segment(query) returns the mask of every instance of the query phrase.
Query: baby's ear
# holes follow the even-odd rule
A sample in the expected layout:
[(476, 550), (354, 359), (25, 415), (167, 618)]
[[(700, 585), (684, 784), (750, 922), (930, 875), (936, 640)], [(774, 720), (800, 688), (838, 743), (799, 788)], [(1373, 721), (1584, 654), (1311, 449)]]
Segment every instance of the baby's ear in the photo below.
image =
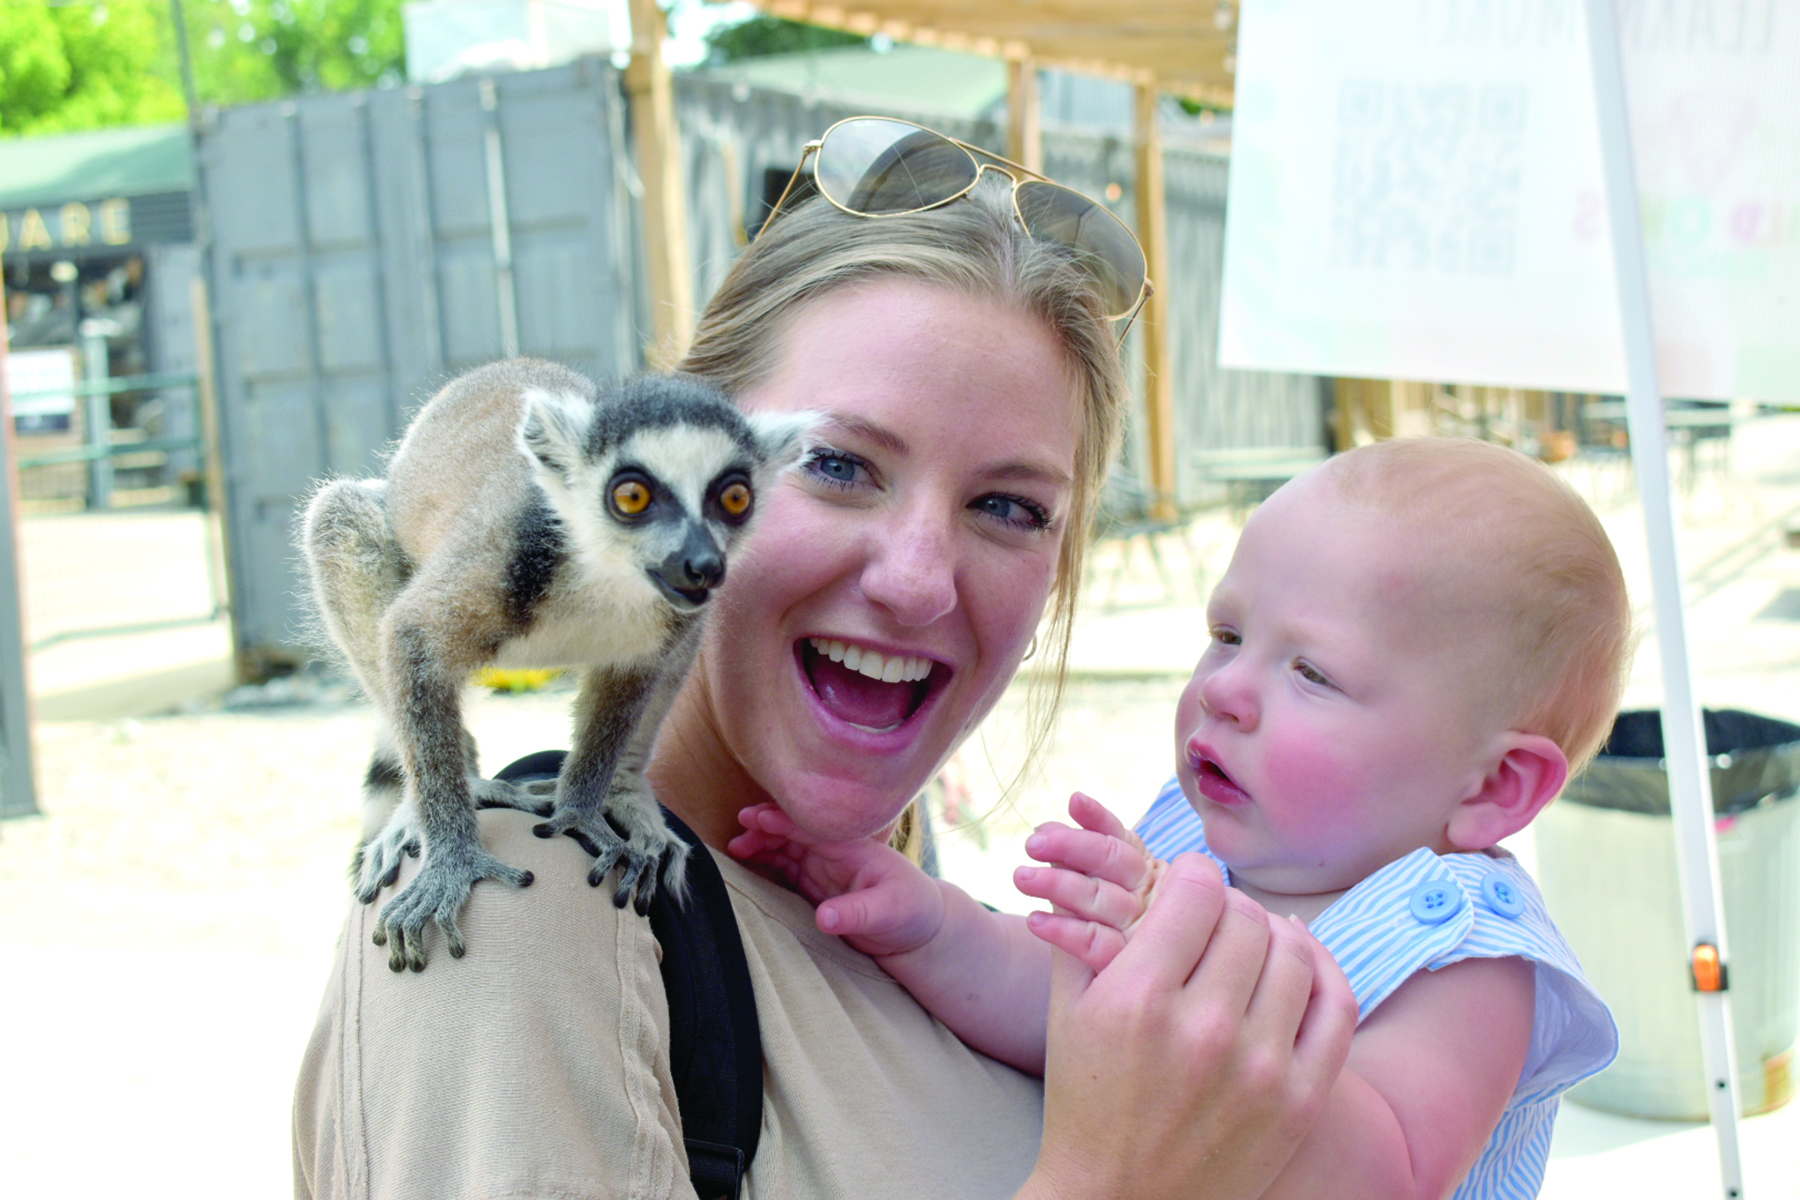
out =
[(1464, 799), (1453, 812), (1447, 830), (1448, 841), (1461, 851), (1481, 851), (1526, 827), (1546, 805), (1560, 793), (1570, 774), (1566, 755), (1552, 739), (1539, 735), (1511, 732), (1505, 735), (1500, 753), (1475, 794)]

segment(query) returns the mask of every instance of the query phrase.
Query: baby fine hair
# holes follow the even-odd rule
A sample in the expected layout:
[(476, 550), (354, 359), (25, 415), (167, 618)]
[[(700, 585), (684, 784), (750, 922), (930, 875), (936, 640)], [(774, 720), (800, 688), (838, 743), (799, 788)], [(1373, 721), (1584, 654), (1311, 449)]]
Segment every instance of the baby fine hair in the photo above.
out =
[(1568, 757), (1572, 775), (1580, 771), (1603, 744), (1618, 710), (1628, 672), (1633, 634), (1629, 596), (1615, 550), (1595, 513), (1569, 483), (1544, 464), (1519, 451), (1476, 439), (1431, 437), (1390, 440), (1356, 448), (1331, 460), (1332, 476), (1346, 499), (1391, 515), (1426, 552), (1468, 568), (1466, 576), (1498, 610), (1508, 652), (1506, 667), (1492, 683), (1504, 689), (1516, 729), (1552, 738)]

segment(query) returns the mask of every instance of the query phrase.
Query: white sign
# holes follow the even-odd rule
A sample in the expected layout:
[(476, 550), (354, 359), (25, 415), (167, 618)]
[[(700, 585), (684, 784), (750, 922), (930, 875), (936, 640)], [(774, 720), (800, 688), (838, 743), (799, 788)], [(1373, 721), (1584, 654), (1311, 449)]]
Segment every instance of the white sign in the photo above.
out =
[[(1240, 25), (1220, 344), (1223, 365), (1321, 374), (1493, 384), (1589, 392), (1623, 392), (1625, 373), (1581, 0), (1243, 0)], [(1662, 382), (1666, 395), (1701, 398), (1800, 399), (1800, 0), (1617, 0)]]
[(11, 351), (3, 359), (15, 428), (21, 432), (68, 428), (75, 409), (76, 353), (71, 347)]

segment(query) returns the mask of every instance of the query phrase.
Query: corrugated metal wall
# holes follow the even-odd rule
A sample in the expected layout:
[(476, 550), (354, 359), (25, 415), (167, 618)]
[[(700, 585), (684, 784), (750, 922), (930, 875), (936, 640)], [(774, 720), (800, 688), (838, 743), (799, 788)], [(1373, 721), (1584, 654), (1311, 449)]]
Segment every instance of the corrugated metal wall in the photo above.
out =
[(637, 369), (637, 333), (617, 116), (617, 73), (597, 59), (567, 67), (392, 91), (326, 96), (222, 111), (202, 136), (199, 167), (211, 221), (210, 282), (227, 484), (234, 614), (240, 651), (253, 672), (303, 651), (291, 526), (314, 481), (327, 474), (372, 474), (409, 413), (450, 375), (513, 350), (559, 360), (604, 379)]
[[(234, 616), (240, 650), (250, 671), (305, 655), (291, 526), (314, 481), (329, 474), (370, 474), (412, 410), (452, 373), (514, 351), (560, 360), (603, 379), (639, 369), (648, 328), (636, 173), (627, 153), (625, 104), (616, 72), (603, 60), (585, 59), (564, 67), (390, 91), (318, 97), (225, 110), (203, 131), (198, 165), (213, 234), (208, 266), (222, 430)], [(1234, 446), (1322, 444), (1320, 382), (1308, 377), (1220, 370), (1215, 361), (1225, 193), (1224, 158), (1174, 144), (1166, 149), (1170, 278), (1157, 281), (1174, 328), (1178, 453)], [(709, 296), (741, 248), (744, 222), (759, 225), (766, 175), (780, 187), (809, 139), (854, 110), (799, 96), (680, 76), (675, 89), (684, 160), (695, 296)], [(1115, 211), (1132, 223), (1134, 164), (1130, 136), (1055, 128), (1045, 132), (1046, 170), (1060, 182), (1097, 198), (1116, 185)], [(1006, 148), (999, 124), (896, 111), (996, 152)], [(1190, 462), (1179, 473), (1178, 501), (1191, 509), (1216, 500)], [(1129, 440), (1120, 477), (1141, 484), (1145, 453), (1140, 422)]]

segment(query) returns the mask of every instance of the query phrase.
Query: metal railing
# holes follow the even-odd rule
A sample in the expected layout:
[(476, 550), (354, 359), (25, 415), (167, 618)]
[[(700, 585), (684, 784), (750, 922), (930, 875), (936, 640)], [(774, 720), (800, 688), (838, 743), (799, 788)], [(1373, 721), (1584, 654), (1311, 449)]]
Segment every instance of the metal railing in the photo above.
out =
[[(198, 377), (192, 374), (150, 374), (89, 380), (46, 392), (15, 394), (14, 402), (54, 396), (78, 399), (68, 430), (19, 435), (19, 455), (22, 604), (28, 649), (36, 650), (76, 637), (137, 631), (212, 621), (226, 610), (220, 527), (207, 487)], [(164, 431), (112, 424), (113, 398), (135, 394), (156, 403)]]

